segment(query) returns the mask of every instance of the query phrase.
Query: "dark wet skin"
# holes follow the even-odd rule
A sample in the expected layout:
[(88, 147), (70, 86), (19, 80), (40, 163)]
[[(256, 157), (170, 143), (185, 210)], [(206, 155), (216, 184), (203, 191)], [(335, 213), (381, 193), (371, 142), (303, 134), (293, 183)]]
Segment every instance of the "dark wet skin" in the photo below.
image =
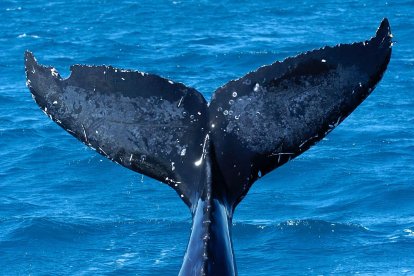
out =
[(190, 209), (193, 218), (192, 231), (180, 275), (237, 275), (231, 236), (232, 218), (236, 207), (256, 180), (302, 153), (324, 137), (347, 117), (373, 90), (384, 74), (391, 56), (392, 37), (388, 21), (384, 18), (374, 38), (363, 42), (328, 47), (304, 53), (258, 69), (217, 89), (209, 105), (199, 92), (180, 83), (175, 83), (155, 75), (103, 66), (74, 65), (71, 69), (71, 76), (63, 80), (54, 68), (39, 65), (31, 52), (25, 54), (27, 84), (37, 104), (50, 118), (82, 142), (113, 161), (137, 172), (147, 175), (171, 186)]

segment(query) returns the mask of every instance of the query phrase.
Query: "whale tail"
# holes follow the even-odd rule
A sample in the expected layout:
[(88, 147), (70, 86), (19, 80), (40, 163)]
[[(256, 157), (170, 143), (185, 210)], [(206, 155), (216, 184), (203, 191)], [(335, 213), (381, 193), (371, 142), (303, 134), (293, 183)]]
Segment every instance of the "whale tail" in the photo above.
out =
[(95, 66), (75, 65), (70, 67), (71, 75), (64, 80), (54, 68), (38, 64), (33, 54), (27, 51), (25, 57), (27, 84), (35, 101), (46, 114), (60, 126), (85, 144), (111, 160), (134, 171), (144, 174), (169, 185), (175, 190), (186, 204), (191, 207), (198, 199), (201, 188), (198, 186), (201, 168), (193, 164), (202, 156), (204, 138), (207, 132), (206, 126), (208, 110), (207, 103), (199, 92), (180, 83), (176, 83), (155, 75), (134, 71), (118, 69), (110, 66)]
[(373, 90), (385, 71), (391, 55), (392, 37), (388, 21), (384, 19), (375, 36), (367, 41), (321, 48), (262, 67), (217, 89), (209, 105), (199, 92), (180, 83), (176, 83), (155, 75), (134, 71), (118, 69), (110, 66), (96, 66), (74, 65), (68, 78), (63, 79), (55, 68), (39, 65), (31, 52), (25, 52), (25, 66), (28, 86), (37, 104), (55, 122), (82, 142), (113, 161), (137, 172), (147, 175), (171, 186), (190, 208), (194, 208), (205, 188), (203, 161), (207, 154), (214, 163), (215, 173), (221, 174), (220, 190), (228, 206), (234, 209), (257, 179), (302, 153), (321, 139), (346, 118)]
[(391, 56), (392, 36), (388, 20), (384, 18), (374, 37), (366, 41), (349, 44), (342, 44), (332, 47), (326, 47), (300, 54), (258, 69), (217, 89), (209, 107), (210, 112), (211, 136), (215, 146), (216, 161), (224, 177), (224, 185), (233, 208), (241, 201), (256, 180), (304, 152), (335, 128), (371, 93), (384, 74)]

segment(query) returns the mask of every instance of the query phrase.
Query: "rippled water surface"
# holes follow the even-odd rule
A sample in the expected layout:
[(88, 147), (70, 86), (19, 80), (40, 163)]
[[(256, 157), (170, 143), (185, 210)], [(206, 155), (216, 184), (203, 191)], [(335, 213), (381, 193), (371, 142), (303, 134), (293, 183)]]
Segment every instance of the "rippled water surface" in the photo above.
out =
[(369, 274), (414, 274), (414, 3), (408, 0), (392, 1), (262, 1), (102, 1), (15, 1), (3, 0), (0, 4), (0, 275), (177, 275), (190, 232), (190, 213), (172, 189), (151, 179), (129, 171), (103, 158), (74, 139), (42, 114), (32, 99), (25, 85), (23, 53), (27, 48), (34, 52), (42, 63), (56, 66), (62, 75), (68, 76), (70, 64), (106, 64), (155, 73), (197, 88), (208, 99), (217, 87), (258, 67), (313, 48), (367, 39), (372, 36), (383, 17), (389, 18), (396, 42), (388, 70), (376, 90), (358, 109), (324, 140), (306, 153), (258, 181), (236, 211), (233, 231), (235, 252), (240, 275)]

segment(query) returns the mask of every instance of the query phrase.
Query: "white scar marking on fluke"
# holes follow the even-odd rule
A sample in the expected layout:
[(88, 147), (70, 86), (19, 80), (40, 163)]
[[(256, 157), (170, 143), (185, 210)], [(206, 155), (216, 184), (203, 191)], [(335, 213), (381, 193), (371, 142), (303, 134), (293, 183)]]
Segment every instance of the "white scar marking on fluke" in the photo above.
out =
[(181, 107), (180, 106), (184, 97), (181, 97), (179, 102), (177, 106), (177, 107)]
[(170, 184), (174, 184), (175, 187), (178, 187), (178, 184), (182, 184), (181, 183), (180, 181), (176, 181), (167, 177), (166, 176), (165, 181)]
[(83, 131), (84, 136), (87, 143), (88, 142), (89, 144), (88, 139), (86, 133), (86, 132), (85, 128), (83, 124), (81, 124)]
[(133, 156), (133, 154), (131, 154), (129, 160), (131, 163)]
[(317, 135), (316, 135), (312, 137), (304, 141), (304, 142), (299, 145), (299, 149), (300, 148), (305, 144), (312, 139), (316, 138), (319, 136)]
[(278, 163), (280, 163), (281, 157), (283, 155), (289, 155), (289, 161), (291, 157), (291, 155), (294, 155), (294, 153), (272, 153), (268, 155), (269, 157), (274, 156), (278, 156)]
[(209, 138), (209, 135), (207, 134), (204, 141), (202, 154), (199, 160), (198, 160), (194, 163), (196, 166), (200, 166), (201, 165), (206, 153), (205, 151), (207, 142)]
[(279, 155), (277, 156), (284, 155), (294, 155), (294, 153), (273, 153), (268, 156), (274, 156)]
[(58, 73), (55, 68), (52, 68), (51, 71), (52, 76), (57, 77), (58, 75)]
[[(105, 156), (109, 156), (108, 155), (101, 147), (98, 147), (99, 150), (103, 153), (104, 153)], [(111, 158), (111, 160), (112, 160), (112, 159)]]
[(333, 124), (330, 124), (329, 127), (332, 128), (333, 128), (339, 125), (340, 121), (342, 117), (343, 116), (340, 116), (337, 121)]

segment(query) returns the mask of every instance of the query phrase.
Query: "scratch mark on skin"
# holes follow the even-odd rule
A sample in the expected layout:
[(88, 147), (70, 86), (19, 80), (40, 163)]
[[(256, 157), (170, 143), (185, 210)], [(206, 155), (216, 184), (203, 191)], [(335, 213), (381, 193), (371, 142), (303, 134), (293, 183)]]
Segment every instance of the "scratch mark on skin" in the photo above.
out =
[(333, 124), (330, 124), (329, 127), (332, 128), (333, 128), (339, 125), (340, 121), (342, 117), (343, 116), (340, 116), (337, 121)]
[[(109, 155), (100, 147), (98, 147), (101, 152), (106, 156), (109, 157)], [(112, 158), (111, 160), (113, 161)]]
[(178, 107), (180, 107), (181, 104), (184, 97), (185, 96), (181, 97), (177, 106)]
[(280, 163), (281, 157), (283, 155), (289, 155), (289, 161), (291, 157), (291, 156), (295, 154), (293, 153), (272, 153), (267, 156), (269, 157), (274, 156), (278, 156), (278, 163)]
[(274, 156), (279, 155), (277, 156), (284, 155), (294, 155), (294, 153), (272, 153), (267, 156), (271, 157), (269, 156)]
[(306, 140), (302, 143), (299, 145), (299, 149), (300, 148), (304, 145), (309, 141), (313, 139), (318, 137), (318, 135), (316, 135)]
[(200, 166), (201, 165), (206, 153), (206, 146), (207, 142), (209, 139), (209, 134), (207, 134), (204, 141), (202, 154), (199, 160), (198, 160), (194, 163), (196, 166)]
[(84, 136), (87, 143), (89, 143), (88, 138), (86, 134), (86, 132), (85, 128), (83, 124), (81, 124), (83, 131)]

